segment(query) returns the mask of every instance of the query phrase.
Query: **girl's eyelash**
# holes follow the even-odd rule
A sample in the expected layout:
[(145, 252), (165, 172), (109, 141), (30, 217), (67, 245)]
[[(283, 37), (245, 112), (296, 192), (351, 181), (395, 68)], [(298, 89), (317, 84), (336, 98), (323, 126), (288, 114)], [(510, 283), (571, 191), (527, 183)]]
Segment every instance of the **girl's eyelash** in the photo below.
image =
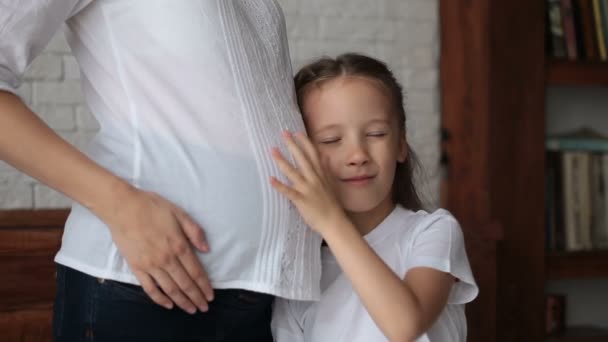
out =
[(377, 137), (385, 136), (388, 133), (384, 132), (371, 132), (367, 134), (368, 136)]
[(341, 139), (339, 138), (330, 138), (322, 140), (321, 139), (320, 143), (325, 144), (330, 144), (338, 142)]

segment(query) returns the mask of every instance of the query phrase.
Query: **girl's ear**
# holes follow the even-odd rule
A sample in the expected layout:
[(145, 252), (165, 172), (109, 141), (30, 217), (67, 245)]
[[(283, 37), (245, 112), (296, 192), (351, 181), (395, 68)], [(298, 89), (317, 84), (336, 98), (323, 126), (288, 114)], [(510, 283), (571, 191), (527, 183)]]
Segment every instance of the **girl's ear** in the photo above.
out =
[(397, 157), (397, 161), (401, 163), (405, 162), (407, 160), (408, 152), (408, 145), (406, 139), (405, 134), (402, 134), (399, 140), (399, 148)]

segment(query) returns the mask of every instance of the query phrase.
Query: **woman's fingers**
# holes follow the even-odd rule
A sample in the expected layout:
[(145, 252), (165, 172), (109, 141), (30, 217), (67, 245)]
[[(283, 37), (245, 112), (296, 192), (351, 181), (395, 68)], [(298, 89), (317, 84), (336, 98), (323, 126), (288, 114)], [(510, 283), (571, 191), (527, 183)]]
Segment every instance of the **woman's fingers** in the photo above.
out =
[(208, 250), (202, 229), (185, 212), (157, 194), (138, 191), (135, 196), (125, 203), (126, 214), (113, 221), (118, 223), (111, 227), (114, 240), (120, 252), (146, 292), (154, 302), (167, 308), (172, 308), (174, 304), (189, 312), (193, 312), (198, 308), (202, 311), (208, 310), (208, 302), (214, 298), (211, 284), (201, 262), (197, 258), (194, 248), (201, 250)]
[(172, 270), (173, 274), (169, 274), (161, 269), (155, 269), (150, 274), (158, 285), (162, 290), (166, 296), (170, 298), (176, 305), (185, 311), (192, 314), (196, 312), (197, 307), (193, 303), (182, 290), (173, 277), (177, 275), (178, 271), (175, 269)]
[(150, 298), (153, 301), (169, 310), (173, 308), (173, 301), (167, 296), (163, 293), (151, 276), (144, 272), (134, 270), (133, 272), (145, 292)]
[[(170, 272), (172, 276), (178, 283), (181, 289), (191, 298), (198, 308), (205, 312), (208, 308), (208, 303), (214, 299), (214, 292), (210, 281), (207, 274), (204, 269), (200, 267), (200, 263), (195, 254), (193, 252), (178, 254), (180, 266), (186, 271), (183, 275), (179, 269), (175, 272)], [(180, 276), (182, 278), (176, 278), (176, 276)]]
[(174, 206), (173, 209), (176, 216), (186, 236), (191, 243), (198, 249), (202, 252), (209, 252), (209, 246), (203, 229), (185, 212), (181, 209)]

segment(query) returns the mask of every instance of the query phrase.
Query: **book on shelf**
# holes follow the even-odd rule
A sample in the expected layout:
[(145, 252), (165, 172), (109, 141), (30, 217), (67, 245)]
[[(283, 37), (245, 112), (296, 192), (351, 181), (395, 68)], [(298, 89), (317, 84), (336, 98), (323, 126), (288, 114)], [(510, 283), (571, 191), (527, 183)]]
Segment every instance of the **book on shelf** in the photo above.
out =
[(555, 58), (565, 58), (567, 54), (566, 51), (566, 46), (564, 36), (564, 32), (562, 20), (561, 0), (547, 0), (547, 14), (549, 42), (549, 47), (550, 55)]
[(563, 26), (563, 33), (565, 41), (566, 49), (566, 53), (569, 60), (575, 60), (579, 57), (577, 39), (577, 33), (575, 29), (575, 19), (573, 7), (572, 0), (561, 0), (561, 14)]
[(591, 166), (592, 170), (591, 174), (592, 202), (591, 233), (592, 247), (595, 249), (608, 249), (608, 194), (607, 190), (608, 180), (608, 154), (600, 155), (596, 154), (592, 156)]
[(550, 293), (545, 295), (545, 334), (549, 336), (562, 334), (565, 332), (566, 324), (565, 316), (566, 308), (566, 296), (563, 294), (558, 294)]
[(608, 193), (607, 189), (608, 179), (608, 138), (588, 128), (583, 128), (576, 131), (565, 134), (548, 137), (546, 143), (547, 148), (546, 169), (546, 204), (545, 208), (546, 222), (546, 246), (548, 250), (563, 251), (578, 251), (608, 248)]
[(566, 59), (574, 61), (608, 61), (608, 0), (546, 0), (547, 50), (548, 55), (557, 59)]
[(583, 127), (573, 131), (549, 136), (546, 140), (545, 145), (547, 150), (552, 151), (557, 151), (572, 150), (579, 151), (602, 152), (608, 152), (608, 139), (607, 137), (588, 127)]
[(605, 61), (608, 56), (606, 48), (606, 43), (605, 38), (607, 38), (604, 32), (605, 32), (603, 26), (607, 24), (607, 20), (603, 16), (603, 12), (602, 7), (604, 7), (603, 0), (593, 0), (593, 10), (595, 22), (596, 34), (599, 48), (600, 56), (600, 60)]

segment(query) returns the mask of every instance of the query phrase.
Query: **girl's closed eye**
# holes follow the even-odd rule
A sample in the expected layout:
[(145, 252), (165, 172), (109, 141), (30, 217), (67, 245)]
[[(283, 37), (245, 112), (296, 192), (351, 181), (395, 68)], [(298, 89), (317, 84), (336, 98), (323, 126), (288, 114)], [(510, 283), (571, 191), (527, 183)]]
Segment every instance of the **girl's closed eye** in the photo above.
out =
[(329, 145), (327, 144), (332, 144), (337, 143), (341, 140), (340, 137), (326, 137), (328, 138), (323, 138), (319, 139), (319, 143)]
[(383, 137), (387, 135), (387, 132), (385, 131), (375, 131), (367, 133), (367, 136), (372, 137)]

